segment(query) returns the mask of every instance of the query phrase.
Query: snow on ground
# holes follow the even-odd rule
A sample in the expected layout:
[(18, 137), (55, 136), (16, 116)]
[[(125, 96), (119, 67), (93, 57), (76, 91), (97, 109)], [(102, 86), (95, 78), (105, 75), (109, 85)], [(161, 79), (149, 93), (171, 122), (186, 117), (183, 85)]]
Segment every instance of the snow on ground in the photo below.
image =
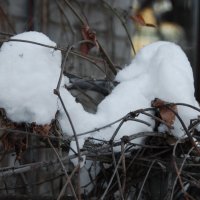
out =
[[(112, 122), (124, 116), (129, 112), (138, 109), (150, 107), (151, 101), (155, 98), (159, 98), (169, 102), (181, 102), (193, 105), (198, 106), (194, 96), (193, 76), (191, 67), (184, 53), (177, 45), (167, 42), (157, 42), (143, 48), (136, 56), (130, 65), (126, 67), (117, 74), (116, 80), (120, 82), (113, 90), (99, 105), (96, 114), (92, 114), (85, 111), (80, 103), (77, 103), (71, 93), (64, 88), (63, 84), (69, 82), (68, 78), (63, 77), (63, 81), (61, 84), (60, 93), (74, 125), (76, 132), (79, 133), (100, 127)], [(59, 77), (61, 61), (61, 53), (52, 49), (36, 45), (19, 42), (7, 42), (2, 45), (0, 55), (0, 107), (5, 108), (9, 118), (17, 122), (35, 122), (39, 124), (43, 124), (50, 123), (58, 108), (60, 112), (59, 120), (64, 133), (68, 135), (73, 135), (73, 132), (62, 107), (56, 95), (53, 94), (53, 90), (56, 86)], [(154, 124), (151, 118), (140, 114), (138, 118), (148, 122), (153, 125), (150, 127), (137, 122), (129, 121), (123, 124), (115, 139), (118, 140), (124, 135), (128, 135), (143, 131), (151, 131)], [(34, 41), (49, 45), (55, 46), (57, 45), (43, 34), (35, 32), (26, 32), (13, 37), (15, 39), (21, 39)], [(79, 138), (80, 148), (84, 143), (84, 139), (90, 136), (99, 139), (110, 140), (119, 123), (102, 130)], [(190, 109), (183, 107), (178, 107), (178, 112), (188, 126), (189, 120), (197, 117), (198, 113)], [(184, 135), (180, 124), (176, 118), (173, 133), (175, 136), (180, 137)], [(137, 143), (142, 143), (142, 138), (133, 141)], [(71, 146), (76, 149), (75, 143)]]

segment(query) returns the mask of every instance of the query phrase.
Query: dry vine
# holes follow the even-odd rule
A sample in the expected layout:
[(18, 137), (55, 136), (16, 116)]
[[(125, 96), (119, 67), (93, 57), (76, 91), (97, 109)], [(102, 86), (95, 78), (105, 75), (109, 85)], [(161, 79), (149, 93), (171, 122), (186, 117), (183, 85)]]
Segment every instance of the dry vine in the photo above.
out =
[[(199, 199), (200, 178), (199, 169), (200, 167), (199, 148), (200, 134), (195, 128), (200, 122), (199, 118), (192, 120), (189, 127), (186, 126), (181, 118), (172, 106), (183, 106), (200, 111), (199, 109), (187, 104), (179, 103), (164, 103), (158, 106), (153, 105), (149, 108), (143, 108), (131, 112), (119, 119), (102, 127), (97, 127), (96, 129), (81, 133), (77, 133), (63, 100), (59, 92), (62, 76), (68, 74), (65, 70), (69, 57), (76, 56), (89, 62), (98, 70), (105, 75), (105, 79), (101, 80), (102, 86), (98, 80), (88, 79), (71, 74), (71, 87), (84, 86), (81, 90), (92, 89), (100, 93), (104, 96), (110, 93), (112, 87), (118, 83), (113, 82), (113, 77), (117, 72), (116, 67), (92, 31), (93, 38), (87, 37), (80, 41), (66, 47), (55, 46), (50, 46), (34, 42), (9, 38), (12, 34), (0, 32), (0, 34), (6, 36), (6, 38), (0, 38), (1, 42), (13, 41), (18, 42), (26, 42), (61, 51), (64, 56), (61, 68), (60, 77), (54, 92), (58, 97), (70, 122), (73, 132), (73, 136), (67, 136), (63, 134), (56, 119), (48, 127), (35, 124), (17, 124), (7, 119), (3, 110), (1, 110), (0, 117), (1, 149), (1, 162), (15, 152), (16, 154), (15, 166), (0, 166), (0, 193), (2, 193), (2, 199), (12, 197), (9, 191), (23, 190), (25, 195), (17, 195), (18, 199), (37, 198), (32, 190), (35, 186), (55, 181), (60, 177), (63, 181), (61, 186), (52, 199), (94, 199), (132, 199), (136, 200), (159, 199), (171, 200), (188, 199)], [(120, 141), (116, 141), (115, 138), (122, 125), (128, 121), (132, 121), (143, 124), (145, 126), (151, 126), (148, 122), (137, 119), (137, 115), (145, 115), (155, 120), (157, 124), (164, 123), (168, 128), (173, 128), (171, 124), (167, 121), (152, 114), (163, 109), (167, 110), (178, 118), (187, 136), (178, 140), (167, 133), (159, 133), (158, 131), (134, 133), (128, 136), (123, 136)], [(120, 123), (108, 141), (100, 140), (91, 137), (86, 140), (83, 150), (79, 148), (78, 138), (89, 133), (97, 132), (117, 123)], [(34, 161), (25, 163), (25, 153), (40, 149), (49, 148), (55, 155), (54, 159), (47, 161)], [(90, 178), (90, 183), (82, 187), (80, 183), (80, 166), (84, 155), (87, 161), (92, 160), (96, 175), (94, 177), (90, 168), (86, 170)], [(44, 168), (47, 170), (54, 168), (50, 177), (46, 177), (41, 181), (30, 182), (26, 180), (29, 174), (35, 171), (39, 171)], [(92, 30), (84, 16), (76, 10), (68, 0), (63, 0), (62, 3), (67, 5), (79, 20), (83, 27), (87, 36)], [(97, 57), (79, 51), (78, 47), (84, 44), (89, 48), (94, 47), (100, 50), (102, 57)], [(114, 13), (122, 23), (130, 39), (129, 33), (123, 20), (117, 11), (104, 1), (102, 1), (110, 11)], [(74, 151), (74, 155), (68, 156), (71, 140), (76, 140), (78, 153)], [(19, 185), (12, 186), (10, 179), (16, 179), (20, 176), (22, 180)], [(71, 168), (69, 167), (71, 158), (78, 158), (78, 165)], [(134, 139), (146, 137), (144, 144), (140, 144), (134, 143)], [(57, 5), (59, 10), (64, 13), (61, 2), (57, 0)], [(106, 70), (98, 63), (106, 63)], [(122, 151), (115, 152), (114, 147), (119, 147)], [(93, 185), (92, 189), (86, 192), (88, 185)], [(63, 14), (65, 19), (70, 23), (66, 15)], [(70, 25), (71, 32), (74, 33), (73, 27)], [(133, 50), (135, 48), (131, 42)], [(58, 173), (54, 174), (58, 168)], [(67, 190), (69, 184), (70, 191)], [(112, 74), (107, 73), (109, 70)], [(20, 162), (17, 166), (16, 162)]]

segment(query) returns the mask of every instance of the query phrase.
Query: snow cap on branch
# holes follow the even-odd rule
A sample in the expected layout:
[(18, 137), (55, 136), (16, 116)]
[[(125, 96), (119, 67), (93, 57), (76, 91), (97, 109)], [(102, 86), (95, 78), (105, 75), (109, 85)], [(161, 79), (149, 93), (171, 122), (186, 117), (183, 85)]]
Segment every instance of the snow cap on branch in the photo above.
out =
[[(59, 77), (61, 61), (61, 52), (53, 49), (30, 43), (17, 41), (10, 41), (4, 43), (1, 48), (0, 55), (0, 107), (5, 109), (8, 117), (15, 122), (35, 122), (38, 124), (43, 124), (50, 123), (52, 119), (54, 119), (57, 108), (57, 97), (53, 94), (53, 90), (56, 86)], [(48, 37), (41, 33), (35, 32), (24, 32), (26, 33), (18, 34), (10, 39), (27, 40), (47, 45), (56, 46), (56, 43), (52, 42)]]

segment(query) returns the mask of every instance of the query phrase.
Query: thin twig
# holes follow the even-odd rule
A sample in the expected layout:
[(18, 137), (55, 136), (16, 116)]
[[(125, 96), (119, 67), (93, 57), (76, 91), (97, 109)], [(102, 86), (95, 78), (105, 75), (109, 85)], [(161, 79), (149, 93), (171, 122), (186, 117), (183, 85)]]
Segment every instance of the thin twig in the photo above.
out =
[(125, 30), (126, 33), (129, 41), (131, 45), (133, 51), (136, 56), (136, 53), (133, 42), (132, 41), (131, 37), (126, 24), (125, 25), (124, 19), (122, 19), (121, 15), (107, 2), (104, 0), (101, 1), (106, 5), (107, 9), (108, 8), (113, 12), (116, 17), (117, 15), (117, 17), (120, 21)]
[(156, 161), (155, 159), (151, 164), (144, 179), (140, 190), (138, 195), (137, 200), (141, 199), (140, 198), (145, 184), (150, 172), (153, 166)]
[(174, 111), (171, 107), (166, 105), (166, 109), (167, 108), (172, 112), (173, 112), (180, 122), (183, 128), (191, 143), (195, 148), (199, 155), (200, 155), (200, 151), (199, 147), (198, 147), (190, 133), (187, 128), (185, 124), (178, 113)]
[[(154, 108), (146, 108), (144, 109), (139, 109), (129, 113), (117, 120), (101, 127), (96, 128), (92, 130), (87, 131), (82, 133), (78, 133), (77, 136), (87, 135), (85, 134), (101, 131), (99, 130), (104, 129), (113, 125), (119, 122), (129, 115), (131, 115), (133, 120), (134, 116), (136, 116), (141, 113), (143, 114), (143, 112), (147, 111), (151, 111), (156, 109)], [(149, 123), (147, 122), (142, 121), (144, 120), (139, 120), (135, 119), (135, 121), (146, 124), (147, 125), (149, 125)], [(155, 120), (159, 120), (160, 122), (160, 119), (161, 118), (155, 118)], [(151, 118), (154, 115), (150, 115)], [(165, 123), (162, 119), (161, 122), (162, 120), (164, 124)]]
[(116, 129), (113, 134), (111, 138), (110, 139), (110, 143), (113, 143), (114, 139), (122, 126), (123, 125), (126, 120), (127, 122), (126, 117), (128, 116), (125, 116)]
[(48, 142), (50, 146), (53, 150), (59, 161), (63, 171), (66, 177), (67, 181), (68, 181), (73, 195), (75, 199), (77, 199), (75, 191), (73, 186), (71, 182), (71, 180), (63, 163), (63, 162), (60, 157), (58, 153), (54, 147), (49, 139), (48, 138)]
[(90, 62), (90, 63), (94, 64), (94, 66), (98, 68), (106, 77), (109, 81), (112, 81), (112, 78), (98, 65), (95, 60), (92, 59), (88, 56), (83, 55), (82, 53), (78, 53), (77, 51), (72, 51), (71, 54), (75, 55)]
[(170, 103), (165, 105), (168, 106), (175, 105), (188, 107), (193, 109), (199, 112), (200, 112), (200, 108), (194, 106), (186, 103)]
[[(63, 52), (67, 52), (69, 49), (70, 48), (66, 48), (60, 47), (57, 45), (56, 46), (48, 45), (32, 41), (20, 39), (14, 39), (11, 38), (7, 39), (0, 39), (0, 42), (20, 42), (33, 44), (41, 46), (48, 48), (54, 49), (55, 50), (59, 50)], [(108, 76), (108, 74), (97, 64), (95, 60), (92, 59), (88, 56), (82, 54), (76, 51), (74, 51), (70, 49), (70, 50), (69, 54), (71, 54), (77, 56), (90, 62), (95, 66), (107, 77), (109, 81), (112, 81), (112, 78)], [(84, 42), (84, 43), (87, 42), (91, 43), (91, 41), (83, 40), (85, 41), (79, 41), (78, 44), (80, 44)], [(74, 45), (72, 46), (70, 47), (72, 47), (76, 46)]]
[(58, 198), (57, 196), (57, 200), (60, 200), (64, 194), (65, 190), (66, 190), (67, 186), (74, 175), (77, 170), (79, 169), (79, 165), (77, 165), (73, 170), (71, 174), (69, 176), (69, 180), (68, 178), (65, 184), (62, 188), (60, 192)]
[[(108, 55), (106, 51), (98, 40), (97, 41), (98, 45), (101, 52), (102, 52), (103, 56), (107, 62), (109, 67), (110, 67), (111, 70), (114, 74), (115, 76), (117, 73), (116, 69), (112, 61)], [(67, 5), (72, 11), (79, 20), (83, 26), (89, 26), (87, 20), (83, 19), (83, 18), (69, 2), (68, 0), (64, 0), (64, 1)]]
[(56, 91), (54, 92), (58, 92), (60, 89), (60, 87), (62, 79), (65, 66), (69, 55), (70, 50), (71, 52), (72, 46), (68, 47), (68, 48), (66, 52), (62, 63), (61, 68), (59, 79), (57, 84)]
[(115, 76), (117, 74), (117, 70), (116, 70), (115, 66), (112, 61), (108, 55), (106, 51), (98, 40), (97, 41), (99, 48), (103, 55), (103, 57), (106, 61), (107, 62), (109, 67)]
[(125, 154), (125, 146), (124, 141), (122, 141), (121, 148), (122, 159), (122, 163), (123, 175), (122, 174), (123, 178), (122, 189), (123, 194), (124, 194), (126, 185), (126, 167), (125, 156), (124, 152)]
[(75, 37), (74, 39), (75, 34), (76, 34), (74, 29), (71, 24), (65, 12), (65, 10), (61, 4), (58, 0), (55, 1), (60, 11), (63, 15), (68, 25), (73, 37), (73, 44), (75, 41)]
[(64, 1), (71, 10), (79, 20), (82, 24), (83, 25), (87, 24), (87, 23), (81, 16), (80, 14), (79, 16), (79, 14), (74, 7), (70, 4), (68, 0), (64, 0)]
[(8, 134), (16, 134), (29, 135), (35, 137), (44, 138), (42, 139), (47, 138), (54, 140), (56, 140), (69, 141), (71, 137), (69, 136), (57, 137), (59, 136), (46, 135), (44, 136), (38, 133), (26, 131), (19, 130), (15, 129), (5, 128), (0, 128), (0, 131), (3, 131), (7, 133)]
[(195, 147), (192, 147), (188, 152), (186, 156), (185, 154), (185, 158), (184, 158), (180, 168), (179, 170), (176, 162), (176, 150), (177, 146), (180, 142), (180, 140), (178, 140), (175, 144), (173, 150), (173, 161), (174, 165), (177, 175), (175, 180), (173, 186), (170, 199), (171, 200), (173, 199), (173, 195), (177, 181), (178, 179), (181, 186), (182, 190), (185, 195), (186, 199), (187, 197), (187, 195), (184, 189), (184, 188), (180, 175), (182, 171), (184, 165), (187, 159), (189, 154), (193, 151)]
[(49, 1), (48, 0), (44, 0), (41, 2), (42, 6), (42, 12), (41, 23), (42, 27), (40, 28), (42, 28), (42, 32), (45, 33), (47, 33), (48, 27), (48, 18), (49, 20), (48, 15), (49, 7), (48, 9), (49, 5)]
[(166, 125), (168, 128), (173, 129), (173, 126), (171, 126), (163, 120), (158, 117), (155, 116), (151, 114), (144, 111), (141, 111), (141, 114), (151, 117), (153, 119)]
[(0, 42), (17, 42), (28, 43), (37, 45), (49, 48), (56, 50), (66, 51), (66, 49), (57, 47), (57, 46), (48, 45), (37, 42), (27, 40), (19, 39), (7, 38), (9, 39), (0, 39)]
[[(116, 162), (114, 151), (112, 143), (111, 145), (112, 156), (114, 168), (117, 168), (116, 173), (117, 181), (120, 195), (122, 200), (124, 200), (123, 190), (122, 187), (119, 174), (118, 169)], [(123, 159), (123, 155), (122, 154), (120, 158), (121, 158), (122, 161)]]
[[(66, 115), (69, 121), (70, 125), (72, 129), (76, 144), (77, 151), (78, 155), (78, 161), (79, 165), (78, 163), (79, 167), (80, 167), (80, 163), (82, 159), (81, 155), (80, 150), (78, 139), (75, 129), (75, 128), (72, 121), (70, 116), (68, 112), (61, 96), (59, 90), (55, 89), (57, 90), (54, 91), (55, 93), (58, 97), (60, 101)], [(80, 173), (79, 173), (80, 171), (78, 170), (78, 184), (80, 184)], [(79, 199), (81, 198), (80, 189), (80, 187), (78, 187), (78, 193)]]
[(9, 36), (10, 37), (14, 35), (14, 34), (6, 32), (4, 32), (0, 31), (0, 35)]
[(100, 200), (104, 200), (107, 193), (113, 180), (116, 173), (118, 169), (120, 162), (121, 164), (122, 157), (123, 156), (121, 156), (115, 168), (111, 178), (110, 179), (109, 183), (107, 184), (107, 188), (106, 189), (102, 195), (100, 199)]
[(16, 33), (15, 29), (13, 25), (12, 23), (11, 25), (10, 18), (9, 20), (8, 16), (3, 9), (1, 5), (0, 7), (0, 11), (7, 22), (9, 26), (15, 35)]

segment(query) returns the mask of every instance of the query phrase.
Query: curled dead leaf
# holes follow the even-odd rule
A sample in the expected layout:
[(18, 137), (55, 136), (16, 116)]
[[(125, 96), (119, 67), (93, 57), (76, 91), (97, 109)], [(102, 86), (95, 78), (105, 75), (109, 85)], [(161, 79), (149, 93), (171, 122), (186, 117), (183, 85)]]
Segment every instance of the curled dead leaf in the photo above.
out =
[(138, 24), (144, 26), (146, 25), (146, 23), (144, 19), (141, 15), (137, 14), (135, 15), (130, 16), (131, 19)]
[(137, 14), (135, 15), (130, 16), (131, 19), (138, 24), (142, 26), (144, 26), (156, 28), (156, 25), (148, 23), (146, 23), (143, 17), (141, 16), (143, 15)]
[[(158, 98), (156, 98), (156, 99), (152, 101), (152, 107), (157, 108), (159, 112), (159, 114), (162, 120), (166, 122), (169, 126), (172, 126), (174, 124), (175, 118), (176, 117), (174, 112), (178, 112), (177, 107), (176, 105), (171, 103), (171, 104), (168, 102), (166, 102)], [(172, 110), (174, 111), (171, 111)]]
[(90, 49), (91, 49), (96, 46), (98, 49), (99, 47), (96, 37), (96, 34), (93, 30), (92, 31), (88, 25), (84, 25), (82, 28), (82, 31), (81, 29), (82, 36), (84, 40), (88, 40), (92, 42), (93, 43), (85, 43), (81, 44), (80, 49), (81, 52), (85, 55), (87, 55), (89, 53)]

